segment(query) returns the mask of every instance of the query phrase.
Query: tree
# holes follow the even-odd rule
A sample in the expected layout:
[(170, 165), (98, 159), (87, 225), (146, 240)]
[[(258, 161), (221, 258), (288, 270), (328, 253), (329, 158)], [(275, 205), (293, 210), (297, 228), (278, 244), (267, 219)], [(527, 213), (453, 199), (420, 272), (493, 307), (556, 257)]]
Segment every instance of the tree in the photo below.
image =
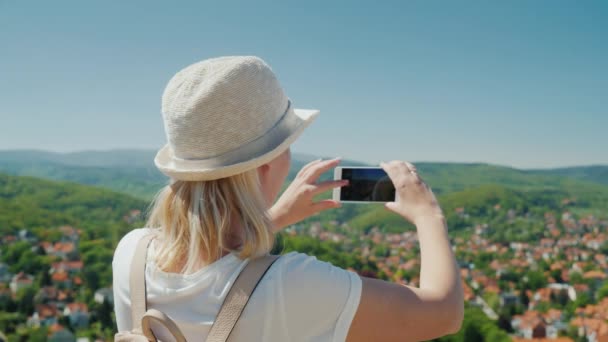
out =
[(527, 287), (525, 284), (524, 286), (520, 291), (519, 295), (520, 301), (522, 305), (524, 308), (528, 308), (530, 300), (526, 292), (527, 292)]
[(604, 282), (602, 286), (600, 288), (597, 293), (597, 299), (600, 300), (608, 296), (608, 282)]
[(16, 295), (17, 308), (18, 312), (23, 313), (29, 315), (34, 312), (34, 298), (38, 290), (34, 285), (29, 287), (23, 288), (18, 291)]
[(538, 271), (529, 271), (526, 275), (528, 285), (530, 289), (534, 291), (544, 287), (548, 284), (547, 280), (545, 276), (542, 272)]
[(465, 316), (463, 321), (462, 328), (458, 333), (436, 339), (436, 341), (443, 342), (462, 342), (479, 341), (483, 342), (487, 341), (498, 342), (510, 342), (511, 340), (507, 333), (500, 329), (495, 322), (490, 320), (479, 308), (473, 307), (465, 307)]

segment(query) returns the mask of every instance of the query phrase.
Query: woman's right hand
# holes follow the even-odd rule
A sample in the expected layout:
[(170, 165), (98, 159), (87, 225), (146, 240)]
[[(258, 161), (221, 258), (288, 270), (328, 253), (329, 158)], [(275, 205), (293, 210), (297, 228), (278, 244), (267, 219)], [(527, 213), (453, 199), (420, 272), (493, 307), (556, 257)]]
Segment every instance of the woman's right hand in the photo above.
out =
[(416, 225), (418, 220), (427, 217), (443, 217), (442, 211), (435, 196), (430, 188), (419, 176), (414, 165), (410, 163), (401, 161), (393, 161), (386, 163), (381, 163), (380, 166), (384, 169), (391, 179), (395, 187), (397, 200), (394, 202), (388, 202), (385, 206), (390, 210), (402, 216), (412, 223)]

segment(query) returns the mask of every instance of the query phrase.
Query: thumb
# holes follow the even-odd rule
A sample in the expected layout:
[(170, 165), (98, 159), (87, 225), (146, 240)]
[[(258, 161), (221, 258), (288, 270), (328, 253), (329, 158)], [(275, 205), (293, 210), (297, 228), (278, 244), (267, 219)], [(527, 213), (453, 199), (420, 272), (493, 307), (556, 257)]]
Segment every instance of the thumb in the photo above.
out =
[(318, 212), (334, 208), (339, 208), (341, 207), (341, 203), (337, 201), (331, 200), (322, 200), (316, 203), (313, 203), (312, 207), (314, 212)]

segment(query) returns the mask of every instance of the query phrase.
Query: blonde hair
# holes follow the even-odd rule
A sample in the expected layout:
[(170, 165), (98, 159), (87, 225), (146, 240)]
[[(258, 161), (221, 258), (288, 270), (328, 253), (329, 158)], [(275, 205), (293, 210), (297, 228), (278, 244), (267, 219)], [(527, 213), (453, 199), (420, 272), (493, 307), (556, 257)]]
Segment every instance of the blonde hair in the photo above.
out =
[(267, 214), (267, 206), (261, 191), (257, 170), (254, 169), (231, 177), (208, 181), (184, 181), (176, 180), (159, 191), (153, 201), (146, 226), (152, 228), (159, 228), (159, 238), (156, 243), (155, 260), (158, 267), (162, 270), (176, 270), (180, 273), (193, 273), (200, 266), (211, 263), (222, 257), (224, 251), (235, 252), (241, 258), (255, 257), (268, 253), (272, 248), (274, 241), (270, 220)]

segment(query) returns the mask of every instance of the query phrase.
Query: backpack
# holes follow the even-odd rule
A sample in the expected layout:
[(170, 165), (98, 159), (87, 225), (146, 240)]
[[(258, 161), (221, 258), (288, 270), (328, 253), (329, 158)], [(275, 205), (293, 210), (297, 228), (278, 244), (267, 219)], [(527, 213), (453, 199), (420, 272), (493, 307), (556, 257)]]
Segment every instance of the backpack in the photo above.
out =
[[(149, 244), (155, 236), (154, 234), (147, 234), (138, 242), (130, 269), (130, 289), (132, 330), (127, 332), (118, 332), (115, 336), (115, 342), (141, 342), (158, 341), (151, 328), (152, 321), (162, 324), (173, 336), (176, 342), (186, 342), (185, 338), (174, 321), (161, 311), (154, 309), (147, 309), (146, 296), (145, 271), (147, 251)], [(250, 260), (238, 276), (225, 298), (208, 335), (206, 342), (224, 342), (228, 340), (233, 329), (241, 315), (252, 293), (269, 268), (280, 257), (275, 255), (267, 255), (259, 258)]]

